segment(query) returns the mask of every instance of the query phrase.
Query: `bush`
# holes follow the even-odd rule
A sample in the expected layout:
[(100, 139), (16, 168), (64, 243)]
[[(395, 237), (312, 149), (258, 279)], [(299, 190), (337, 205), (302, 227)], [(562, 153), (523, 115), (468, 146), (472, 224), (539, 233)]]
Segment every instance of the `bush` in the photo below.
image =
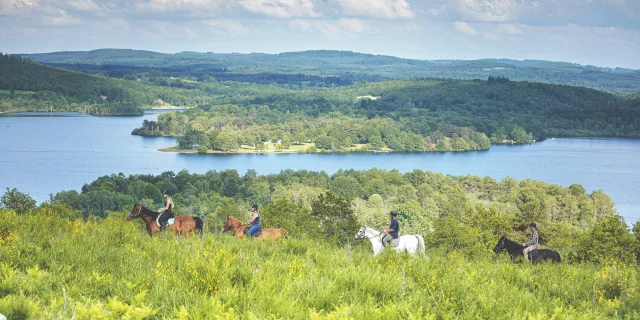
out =
[(592, 230), (584, 234), (580, 242), (579, 256), (582, 260), (605, 263), (614, 260), (618, 260), (627, 262), (634, 261), (638, 248), (637, 241), (631, 234), (627, 226), (622, 217), (618, 216), (611, 216), (597, 223)]
[(312, 215), (318, 220), (320, 229), (327, 240), (336, 243), (343, 243), (348, 242), (359, 228), (355, 215), (350, 203), (345, 199), (331, 192), (320, 195), (318, 199), (312, 203)]
[(320, 231), (318, 228), (318, 220), (307, 211), (287, 199), (280, 199), (269, 204), (260, 211), (264, 222), (263, 226), (273, 228), (283, 228), (288, 231), (289, 237), (300, 239), (312, 239), (320, 235)]
[(13, 210), (19, 214), (24, 214), (30, 212), (36, 208), (36, 201), (27, 194), (23, 193), (19, 191), (15, 188), (12, 189), (6, 188), (6, 192), (0, 199), (0, 209), (4, 209)]

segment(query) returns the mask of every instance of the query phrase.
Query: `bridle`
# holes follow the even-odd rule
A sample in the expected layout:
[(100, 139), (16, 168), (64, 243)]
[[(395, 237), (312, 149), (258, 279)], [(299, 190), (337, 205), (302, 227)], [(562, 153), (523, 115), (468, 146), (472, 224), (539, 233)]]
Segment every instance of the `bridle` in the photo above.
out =
[(366, 232), (366, 227), (364, 227), (356, 234), (357, 240), (369, 239), (368, 240), (375, 238), (378, 238), (379, 242), (383, 242), (382, 241), (381, 235), (384, 233), (380, 232), (378, 234), (371, 237), (367, 237), (365, 234)]
[[(237, 227), (232, 227), (234, 226), (229, 227), (229, 228), (225, 226), (223, 226), (223, 228), (225, 231), (233, 229), (234, 234), (237, 234), (238, 230), (239, 229), (245, 224), (240, 223)], [(226, 221), (225, 224), (226, 226)], [(230, 222), (229, 224), (231, 224)]]
[[(142, 205), (137, 205), (129, 214), (127, 217), (128, 219), (132, 219), (136, 218), (140, 215), (142, 207)], [(137, 212), (133, 215), (132, 214), (137, 208)]]

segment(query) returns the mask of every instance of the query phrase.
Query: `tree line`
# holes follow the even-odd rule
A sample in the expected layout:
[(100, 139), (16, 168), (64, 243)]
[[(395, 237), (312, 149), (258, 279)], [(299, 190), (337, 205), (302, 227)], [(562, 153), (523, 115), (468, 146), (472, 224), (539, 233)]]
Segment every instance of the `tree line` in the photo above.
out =
[[(403, 234), (423, 234), (430, 248), (447, 252), (457, 251), (470, 256), (492, 248), (499, 237), (505, 234), (516, 241), (525, 240), (528, 236), (523, 227), (532, 221), (536, 222), (542, 238), (542, 245), (559, 250), (566, 261), (602, 261), (614, 257), (628, 261), (633, 260), (640, 246), (640, 239), (635, 238), (622, 218), (616, 214), (612, 199), (600, 190), (589, 193), (579, 183), (566, 187), (529, 180), (518, 181), (509, 177), (498, 181), (489, 177), (467, 176), (457, 177), (416, 170), (402, 174), (396, 170), (341, 170), (331, 175), (321, 172), (285, 170), (278, 174), (259, 175), (251, 169), (241, 176), (236, 170), (210, 171), (204, 174), (191, 174), (184, 170), (177, 173), (165, 172), (159, 175), (116, 175), (104, 176), (89, 184), (83, 186), (81, 191), (66, 191), (53, 194), (50, 202), (67, 204), (83, 216), (107, 217), (110, 212), (129, 211), (136, 202), (153, 209), (163, 205), (162, 190), (169, 191), (176, 205), (175, 213), (203, 216), (211, 231), (217, 230), (227, 216), (232, 215), (244, 219), (248, 217), (250, 204), (255, 203), (260, 205), (265, 227), (282, 227), (290, 231), (291, 237), (327, 239), (331, 242), (341, 243), (350, 239), (358, 228), (363, 224), (378, 228), (388, 225), (388, 211), (397, 209)], [(640, 222), (634, 225), (635, 236), (640, 235)]]
[[(29, 58), (45, 63), (55, 63), (62, 67), (99, 73), (102, 68), (108, 73), (118, 65), (122, 69), (130, 68), (131, 72), (140, 72), (135, 68), (146, 68), (157, 69), (173, 76), (200, 76), (207, 73), (220, 79), (256, 83), (275, 83), (308, 86), (339, 86), (361, 81), (377, 82), (398, 79), (427, 78), (465, 79), (485, 79), (489, 76), (507, 78), (519, 81), (527, 81), (587, 87), (612, 92), (634, 92), (640, 90), (640, 73), (636, 70), (617, 68), (603, 68), (560, 62), (533, 60), (520, 61), (503, 59), (461, 60), (416, 60), (346, 51), (318, 50), (272, 54), (253, 53), (249, 54), (237, 54), (186, 52), (167, 54), (146, 51), (122, 49), (102, 49), (85, 52), (72, 52), (24, 55)], [(313, 79), (299, 77), (300, 73), (310, 77), (321, 77)]]

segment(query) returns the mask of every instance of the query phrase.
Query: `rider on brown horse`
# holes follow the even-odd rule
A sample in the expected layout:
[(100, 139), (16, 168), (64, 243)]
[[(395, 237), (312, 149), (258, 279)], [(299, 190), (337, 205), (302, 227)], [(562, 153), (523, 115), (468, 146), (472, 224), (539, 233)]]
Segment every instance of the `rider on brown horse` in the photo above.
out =
[(252, 205), (252, 210), (253, 214), (251, 219), (245, 224), (250, 225), (251, 225), (250, 229), (248, 231), (249, 236), (254, 236), (255, 232), (259, 230), (260, 228), (260, 214), (258, 211), (258, 207), (257, 203)]
[(170, 196), (169, 191), (165, 190), (164, 192), (163, 190), (163, 195), (165, 198), (165, 207), (158, 209), (159, 210), (157, 212), (161, 215), (158, 220), (161, 228), (167, 227), (166, 226), (169, 219), (174, 218), (174, 215), (172, 211), (174, 204)]

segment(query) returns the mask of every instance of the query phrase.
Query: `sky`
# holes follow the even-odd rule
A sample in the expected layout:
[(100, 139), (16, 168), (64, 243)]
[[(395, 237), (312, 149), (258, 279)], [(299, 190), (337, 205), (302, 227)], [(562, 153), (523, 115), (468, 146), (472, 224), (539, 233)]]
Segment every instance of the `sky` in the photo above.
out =
[(0, 0), (0, 53), (34, 53), (119, 48), (138, 49), (169, 53), (188, 51), (227, 53), (231, 52), (248, 53), (256, 52), (273, 53), (321, 49), (344, 50), (417, 59), (475, 59), (486, 58), (535, 59), (572, 62), (587, 65), (640, 69), (640, 0), (331, 0)]

